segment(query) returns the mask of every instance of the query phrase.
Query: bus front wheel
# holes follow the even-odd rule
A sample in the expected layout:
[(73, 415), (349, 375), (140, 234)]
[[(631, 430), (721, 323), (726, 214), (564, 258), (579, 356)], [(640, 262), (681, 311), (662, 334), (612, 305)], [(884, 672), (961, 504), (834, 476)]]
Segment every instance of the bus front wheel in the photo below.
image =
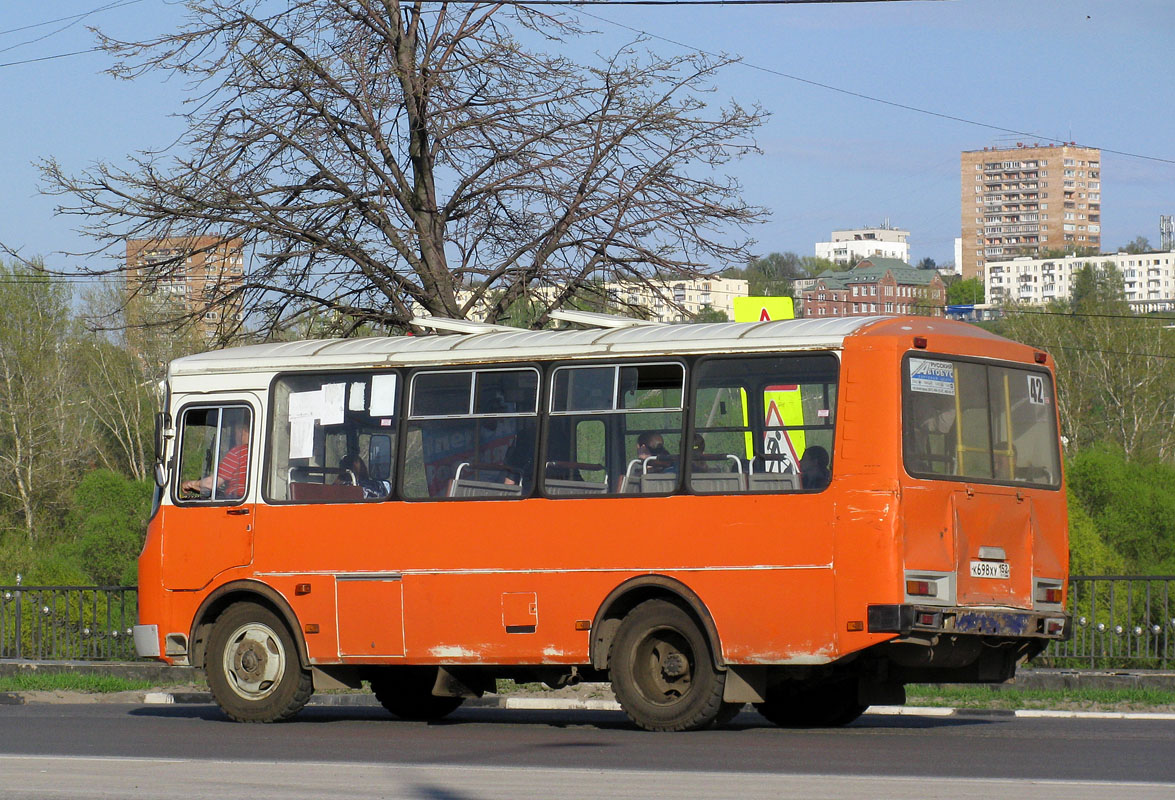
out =
[(714, 723), (723, 709), (722, 703), (725, 675), (715, 670), (706, 636), (688, 613), (679, 606), (664, 600), (648, 600), (638, 605), (624, 617), (610, 649), (609, 671), (614, 693), (623, 710), (636, 725), (649, 731), (681, 731), (702, 729)]
[(370, 675), (371, 688), (380, 704), (389, 712), (402, 719), (416, 721), (428, 721), (439, 720), (456, 710), (463, 702), (463, 697), (437, 696), (431, 693), (437, 677), (437, 668), (392, 667), (378, 670)]
[(293, 638), (284, 622), (270, 610), (254, 603), (240, 602), (227, 607), (214, 624), (205, 660), (205, 669), (209, 687), (218, 705), (231, 718), (237, 721), (266, 723), (291, 718), (308, 702), (313, 690), (311, 673), (301, 667)]

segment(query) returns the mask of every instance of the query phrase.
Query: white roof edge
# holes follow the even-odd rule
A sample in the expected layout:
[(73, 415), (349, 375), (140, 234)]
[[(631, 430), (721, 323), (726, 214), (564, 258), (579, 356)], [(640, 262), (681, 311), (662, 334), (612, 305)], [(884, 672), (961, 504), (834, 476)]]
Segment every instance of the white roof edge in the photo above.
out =
[(532, 331), (513, 328), (467, 336), (411, 336), (332, 340), (315, 340), (243, 346), (182, 357), (171, 362), (169, 376), (300, 370), (434, 365), (522, 360), (556, 360), (651, 354), (677, 355), (778, 350), (841, 349), (844, 338), (873, 323), (896, 318), (875, 316), (734, 323), (665, 324), (601, 329), (554, 331)]

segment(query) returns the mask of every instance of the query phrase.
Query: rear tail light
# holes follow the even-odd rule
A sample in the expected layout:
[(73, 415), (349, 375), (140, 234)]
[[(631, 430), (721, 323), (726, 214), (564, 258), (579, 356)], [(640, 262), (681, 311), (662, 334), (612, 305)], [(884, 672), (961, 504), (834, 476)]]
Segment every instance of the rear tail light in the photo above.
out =
[(954, 573), (923, 570), (905, 570), (903, 583), (906, 602), (913, 602), (923, 605), (949, 605), (953, 603), (955, 598), (955, 580)]
[(913, 596), (932, 596), (936, 594), (936, 583), (931, 581), (923, 580), (906, 580), (906, 594)]
[(1064, 602), (1063, 591), (1063, 586), (1060, 581), (1043, 579), (1037, 579), (1035, 583), (1034, 599), (1037, 604), (1059, 606)]
[(1064, 633), (1065, 619), (1059, 619), (1051, 618), (1046, 620), (1045, 625), (1045, 631), (1048, 636), (1058, 636)]

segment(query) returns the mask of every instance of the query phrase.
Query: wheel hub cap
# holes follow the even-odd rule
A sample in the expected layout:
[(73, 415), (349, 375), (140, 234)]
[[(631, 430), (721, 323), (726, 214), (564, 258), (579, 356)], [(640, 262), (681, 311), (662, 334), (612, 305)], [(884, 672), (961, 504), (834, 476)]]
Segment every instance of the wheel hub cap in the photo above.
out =
[(280, 639), (275, 632), (266, 625), (254, 623), (242, 626), (234, 633), (224, 653), (224, 670), (233, 691), (244, 699), (259, 700), (269, 695), (278, 685), (286, 670), (286, 655)]

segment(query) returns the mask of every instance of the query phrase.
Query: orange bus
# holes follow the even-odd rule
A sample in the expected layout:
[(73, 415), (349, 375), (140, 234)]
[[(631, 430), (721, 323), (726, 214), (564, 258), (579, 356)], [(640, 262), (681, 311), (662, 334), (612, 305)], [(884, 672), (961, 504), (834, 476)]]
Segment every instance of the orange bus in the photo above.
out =
[(174, 664), (202, 666), (217, 703), (234, 720), (265, 722), (294, 716), (316, 689), (369, 686), (386, 709), (406, 719), (437, 719), (506, 678), (558, 685), (607, 680), (633, 723), (649, 730), (696, 730), (728, 719), (748, 702), (776, 724), (807, 726), (846, 724), (874, 703), (901, 703), (910, 682), (1000, 682), (1070, 628), (1064, 607), (1068, 564), (1067, 523), (1052, 364), (1048, 354), (963, 323), (915, 316), (668, 325), (568, 312), (587, 328), (537, 332), (430, 318), (419, 323), (453, 334), (265, 344), (180, 358), (170, 365), (156, 439), (158, 499), (139, 564), (138, 654)]

